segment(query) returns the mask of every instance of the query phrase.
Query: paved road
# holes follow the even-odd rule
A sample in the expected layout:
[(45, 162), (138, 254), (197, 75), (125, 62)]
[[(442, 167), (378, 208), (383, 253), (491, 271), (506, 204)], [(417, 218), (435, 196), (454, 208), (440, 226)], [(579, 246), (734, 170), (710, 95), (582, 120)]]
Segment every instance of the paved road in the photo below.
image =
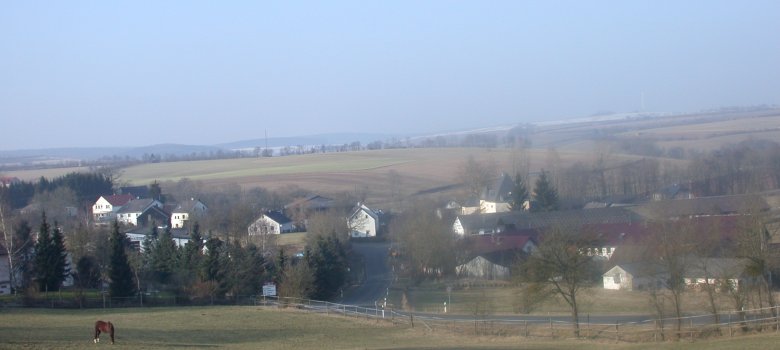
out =
[(350, 288), (346, 291), (342, 303), (350, 305), (355, 305), (369, 307), (374, 307), (374, 302), (383, 300), (391, 283), (391, 275), (389, 267), (387, 263), (389, 243), (375, 243), (353, 243), (352, 248), (354, 252), (363, 256), (365, 264), (365, 280), (361, 285)]

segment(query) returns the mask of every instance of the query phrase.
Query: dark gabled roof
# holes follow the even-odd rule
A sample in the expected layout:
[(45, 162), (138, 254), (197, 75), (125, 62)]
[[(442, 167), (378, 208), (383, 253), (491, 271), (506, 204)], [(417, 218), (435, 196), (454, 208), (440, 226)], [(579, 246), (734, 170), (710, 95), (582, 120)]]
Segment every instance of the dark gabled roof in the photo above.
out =
[(631, 208), (638, 214), (649, 219), (655, 218), (662, 219), (673, 217), (717, 215), (724, 215), (740, 213), (744, 213), (750, 210), (767, 211), (769, 207), (765, 200), (761, 197), (749, 195), (732, 195), (728, 196), (722, 196), (704, 197), (689, 199), (677, 199), (658, 201), (648, 203)]
[(302, 198), (296, 200), (284, 206), (285, 209), (295, 207), (303, 207), (307, 209), (315, 210), (319, 210), (330, 209), (333, 205), (334, 200), (330, 198), (318, 195), (309, 195), (309, 196)]
[(604, 223), (584, 225), (582, 231), (591, 235), (602, 244), (605, 246), (620, 246), (628, 244), (634, 244), (642, 242), (646, 235), (651, 233), (652, 228), (645, 223), (633, 222), (627, 222), (623, 223)]
[(660, 276), (666, 274), (666, 269), (661, 265), (655, 262), (641, 261), (643, 262), (636, 262), (617, 264), (613, 266), (604, 273), (604, 276), (610, 270), (615, 267), (619, 267), (628, 273), (635, 277)]
[(514, 187), (514, 184), (510, 176), (504, 173), (502, 173), (495, 181), (484, 189), (480, 198), (480, 199), (491, 202), (508, 202), (511, 196), (511, 193)]
[(127, 194), (132, 196), (135, 198), (144, 198), (149, 197), (149, 190), (148, 186), (125, 186), (119, 188), (119, 192), (123, 194)]
[(159, 224), (170, 224), (171, 214), (163, 209), (156, 206), (150, 206), (140, 214), (137, 220), (139, 226), (145, 226), (149, 225), (149, 219)]
[(290, 223), (293, 221), (281, 212), (277, 211), (270, 211), (263, 214), (263, 215), (273, 221), (279, 224), (285, 224)]
[(582, 210), (573, 210), (542, 212), (537, 213), (520, 211), (481, 214), (463, 215), (457, 216), (467, 233), (482, 230), (494, 230), (502, 227), (520, 229), (539, 229), (557, 225), (566, 226), (577, 226), (593, 224), (622, 223), (641, 222), (641, 217), (635, 213), (623, 207), (612, 207), (610, 208), (602, 208)]
[(356, 215), (361, 212), (365, 212), (377, 221), (377, 223), (379, 222), (381, 211), (375, 211), (371, 209), (365, 205), (359, 202), (348, 217), (350, 219)]
[(103, 196), (101, 197), (107, 200), (112, 206), (122, 206), (126, 204), (134, 198), (132, 195), (128, 194), (124, 194), (122, 195), (115, 195)]
[(528, 242), (533, 242), (533, 238), (535, 234), (535, 230), (527, 230), (528, 232), (521, 234), (503, 234), (468, 236), (465, 241), (467, 251), (477, 255), (509, 250), (522, 250)]
[(737, 278), (742, 276), (748, 263), (748, 259), (728, 258), (692, 258), (686, 262), (687, 267), (684, 275), (688, 278)]
[(196, 199), (191, 199), (178, 203), (175, 207), (171, 212), (174, 213), (193, 213), (195, 207), (197, 203), (203, 203)]
[(155, 200), (147, 198), (145, 199), (134, 199), (126, 203), (117, 213), (137, 213), (142, 212), (152, 205)]
[(518, 260), (524, 259), (527, 255), (520, 249), (511, 249), (473, 255), (465, 262), (467, 263), (478, 257), (481, 257), (496, 265), (502, 266), (507, 268), (511, 268)]

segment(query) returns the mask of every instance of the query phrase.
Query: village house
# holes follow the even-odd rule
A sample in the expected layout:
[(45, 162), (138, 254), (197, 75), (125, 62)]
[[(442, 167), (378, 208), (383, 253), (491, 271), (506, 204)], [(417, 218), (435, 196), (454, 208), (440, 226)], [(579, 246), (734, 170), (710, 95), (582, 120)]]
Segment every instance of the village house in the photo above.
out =
[(265, 213), (264, 213), (248, 227), (248, 232), (249, 236), (263, 235), (268, 234), (278, 234), (292, 232), (294, 231), (295, 227), (292, 220), (279, 211), (270, 211)]
[(182, 228), (186, 226), (187, 221), (194, 217), (202, 216), (208, 210), (207, 206), (197, 199), (192, 198), (190, 199), (179, 203), (171, 212), (171, 224), (173, 228)]
[(126, 194), (122, 195), (100, 196), (92, 207), (92, 212), (94, 221), (99, 222), (111, 221), (116, 218), (116, 214), (120, 209), (134, 198), (133, 195)]
[(633, 262), (616, 265), (602, 275), (603, 285), (603, 289), (616, 290), (624, 290), (628, 291), (658, 289), (662, 287), (665, 280), (669, 276), (660, 265), (646, 262)]
[(569, 210), (533, 213), (534, 212), (515, 211), (496, 213), (486, 213), (467, 215), (458, 215), (452, 226), (453, 232), (460, 236), (491, 234), (500, 233), (507, 230), (516, 229), (542, 229), (553, 226), (576, 227), (585, 225), (619, 223), (635, 223), (642, 222), (642, 217), (625, 207), (610, 207), (604, 208), (581, 210)]
[(687, 267), (684, 274), (684, 281), (686, 285), (691, 288), (698, 289), (706, 285), (720, 287), (730, 285), (736, 287), (741, 286), (747, 279), (745, 269), (749, 260), (734, 258), (693, 258), (685, 264)]
[(489, 185), (484, 188), (479, 198), (474, 198), (467, 200), (461, 208), (461, 214), (466, 215), (477, 213), (494, 213), (507, 212), (511, 210), (511, 201), (512, 191), (514, 187), (514, 183), (510, 176), (503, 173)]
[(299, 198), (284, 206), (284, 212), (288, 217), (292, 218), (296, 227), (303, 229), (306, 227), (309, 215), (313, 213), (326, 211), (332, 209), (337, 205), (334, 199), (319, 195), (315, 194), (300, 198)]
[(168, 227), (171, 219), (171, 214), (164, 209), (164, 207), (150, 206), (143, 212), (138, 216), (136, 226), (144, 228), (145, 227), (150, 227), (154, 226), (163, 228)]
[(12, 185), (20, 183), (21, 181), (19, 178), (15, 177), (0, 177), (0, 186), (5, 187), (9, 187)]
[(666, 219), (689, 218), (717, 216), (725, 216), (742, 215), (749, 211), (764, 212), (770, 209), (766, 201), (761, 197), (748, 195), (729, 195), (723, 196), (700, 197), (689, 199), (678, 199), (655, 201), (636, 206), (632, 208), (637, 214), (650, 219)]
[[(144, 248), (143, 243), (150, 234), (151, 236), (151, 229), (137, 227), (125, 232), (125, 235), (130, 242), (130, 247), (142, 253), (144, 252)], [(190, 235), (186, 229), (171, 229), (171, 237), (177, 247), (182, 248), (191, 240)]]
[(467, 249), (465, 261), (456, 267), (456, 273), (461, 278), (469, 278), (493, 280), (505, 280), (509, 278), (512, 266), (528, 256), (536, 247), (531, 236), (535, 235), (535, 230), (527, 230), (526, 234), (486, 235), (469, 237), (466, 242)]
[(376, 211), (371, 209), (364, 204), (358, 202), (358, 204), (347, 218), (347, 223), (350, 230), (350, 236), (354, 238), (365, 237), (375, 237), (379, 232), (383, 213), (380, 211)]
[(156, 200), (147, 198), (145, 199), (135, 199), (131, 200), (121, 207), (116, 214), (116, 220), (121, 224), (136, 226), (138, 226), (138, 218), (148, 209), (152, 207), (162, 208), (163, 204)]

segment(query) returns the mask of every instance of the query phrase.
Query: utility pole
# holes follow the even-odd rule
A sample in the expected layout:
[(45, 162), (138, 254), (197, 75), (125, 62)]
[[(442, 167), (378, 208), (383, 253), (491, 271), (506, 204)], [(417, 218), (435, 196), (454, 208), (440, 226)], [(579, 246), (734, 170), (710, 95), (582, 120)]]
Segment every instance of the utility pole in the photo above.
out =
[(6, 244), (6, 248), (9, 262), (9, 279), (11, 287), (15, 292), (16, 290), (14, 280), (15, 274), (14, 265), (14, 261), (13, 257), (15, 254), (13, 240), (13, 235), (9, 241), (9, 239), (4, 217), (3, 202), (4, 201), (0, 200), (0, 228), (3, 232), (4, 239)]

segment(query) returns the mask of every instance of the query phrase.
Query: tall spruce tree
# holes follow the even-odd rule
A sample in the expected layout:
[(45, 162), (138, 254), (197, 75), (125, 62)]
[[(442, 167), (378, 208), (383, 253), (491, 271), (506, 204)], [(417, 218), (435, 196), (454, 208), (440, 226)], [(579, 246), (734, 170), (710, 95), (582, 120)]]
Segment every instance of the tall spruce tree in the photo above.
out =
[(35, 273), (35, 245), (32, 238), (32, 229), (27, 221), (23, 220), (16, 227), (14, 231), (14, 252), (12, 252), (12, 257), (14, 261), (13, 267), (15, 271), (14, 287), (18, 290), (25, 290), (30, 286)]
[(340, 240), (333, 237), (328, 237), (318, 236), (315, 241), (312, 248), (307, 247), (306, 261), (313, 274), (314, 280), (314, 289), (311, 297), (320, 300), (327, 300), (335, 295), (339, 289), (343, 286), (346, 281), (348, 263), (345, 250)]
[(69, 274), (69, 270), (67, 266), (67, 253), (65, 249), (63, 236), (60, 229), (55, 225), (53, 232), (47, 221), (45, 212), (43, 213), (40, 227), (38, 240), (35, 246), (35, 253), (34, 264), (35, 276), (40, 291), (57, 291), (63, 282)]
[(558, 195), (557, 191), (550, 181), (546, 171), (542, 170), (541, 174), (535, 183), (534, 198), (536, 202), (534, 206), (532, 206), (532, 211), (543, 212), (558, 210), (559, 206), (558, 199)]
[(156, 244), (153, 245), (151, 251), (147, 252), (151, 258), (151, 264), (150, 268), (153, 280), (158, 283), (165, 285), (170, 283), (177, 266), (178, 256), (178, 251), (170, 230), (169, 225), (158, 238)]
[(110, 237), (110, 244), (111, 248), (109, 272), (110, 283), (109, 284), (109, 292), (112, 297), (126, 297), (135, 295), (135, 285), (133, 282), (133, 274), (128, 259), (126, 250), (128, 246), (128, 242), (125, 236), (120, 232), (118, 222), (114, 220), (113, 230)]
[(514, 181), (514, 186), (511, 193), (510, 204), (512, 211), (519, 211), (523, 209), (523, 205), (528, 199), (529, 194), (524, 181), (520, 173), (516, 173)]
[(194, 281), (197, 276), (197, 272), (203, 259), (203, 248), (204, 246), (203, 239), (200, 233), (200, 227), (198, 222), (195, 222), (190, 233), (190, 240), (185, 245), (179, 261), (179, 268), (183, 273), (185, 278), (189, 281)]
[(52, 286), (56, 284), (56, 291), (62, 283), (71, 273), (68, 262), (68, 253), (65, 246), (64, 240), (64, 236), (57, 222), (55, 222), (51, 237), (51, 250), (50, 255), (51, 267), (50, 265), (51, 273), (51, 277), (50, 281)]

